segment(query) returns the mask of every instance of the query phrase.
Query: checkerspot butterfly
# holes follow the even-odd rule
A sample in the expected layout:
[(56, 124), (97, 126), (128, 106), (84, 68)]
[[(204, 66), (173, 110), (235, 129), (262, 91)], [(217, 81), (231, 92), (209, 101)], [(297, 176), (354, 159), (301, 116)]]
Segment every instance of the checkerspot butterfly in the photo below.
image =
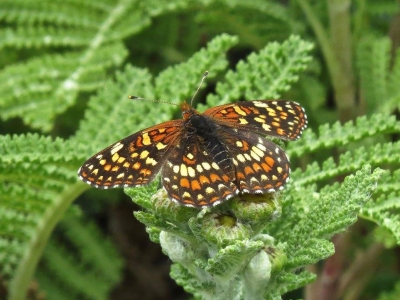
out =
[(307, 120), (304, 109), (297, 102), (285, 101), (258, 100), (233, 103), (212, 107), (201, 114), (185, 101), (180, 105), (184, 119), (168, 121), (137, 132), (111, 145), (86, 161), (78, 171), (79, 177), (85, 182), (95, 187), (106, 189), (110, 188), (139, 186), (150, 183), (161, 170), (162, 183), (171, 199), (186, 206), (201, 207), (215, 205), (232, 197), (240, 192), (255, 194), (281, 190), (289, 179), (289, 159), (281, 148), (264, 137), (266, 135), (287, 140), (298, 139), (307, 125)]

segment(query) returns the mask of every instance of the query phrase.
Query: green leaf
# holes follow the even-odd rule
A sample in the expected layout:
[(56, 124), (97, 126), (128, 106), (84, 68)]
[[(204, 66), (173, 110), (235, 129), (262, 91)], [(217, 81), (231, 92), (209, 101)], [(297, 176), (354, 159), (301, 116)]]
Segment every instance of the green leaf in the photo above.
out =
[[(365, 166), (355, 174), (347, 177), (341, 185), (326, 186), (312, 201), (307, 201), (307, 207), (303, 207), (303, 214), (295, 218), (291, 217), (304, 203), (301, 201), (291, 203), (295, 198), (290, 198), (287, 203), (284, 203), (284, 209), (281, 219), (267, 227), (267, 232), (286, 245), (286, 250), (288, 254), (288, 261), (285, 267), (287, 270), (313, 263), (332, 254), (334, 249), (330, 242), (325, 241), (337, 233), (343, 231), (357, 220), (357, 216), (363, 206), (367, 204), (370, 198), (383, 171), (378, 169), (371, 173), (370, 166)], [(302, 190), (295, 191), (301, 196)], [(295, 197), (292, 193), (291, 197)]]
[(374, 202), (370, 202), (362, 211), (360, 216), (369, 220), (379, 225), (380, 228), (391, 234), (395, 241), (389, 241), (385, 237), (385, 241), (389, 242), (388, 247), (400, 244), (400, 194), (398, 188), (398, 184), (400, 176), (400, 171), (397, 170), (391, 174), (390, 172), (386, 172), (380, 182), (378, 188), (378, 192), (381, 192)]
[(162, 13), (179, 10), (186, 6), (186, 1), (176, 0), (163, 3), (122, 0), (111, 2), (106, 0), (78, 2), (52, 1), (21, 1), (3, 1), (0, 5), (0, 19), (6, 24), (0, 31), (0, 50), (4, 48), (12, 49), (29, 48), (41, 49), (41, 53), (51, 52), (58, 46), (58, 53), (43, 54), (36, 57), (28, 58), (24, 63), (12, 64), (0, 71), (0, 118), (7, 119), (14, 117), (21, 117), (25, 123), (36, 129), (47, 131), (52, 129), (55, 117), (77, 102), (79, 93), (93, 91), (103, 85), (109, 71), (121, 65), (127, 55), (127, 51), (123, 43), (123, 39), (136, 33), (150, 24), (153, 17)]
[(318, 136), (311, 129), (307, 129), (299, 140), (293, 143), (288, 143), (287, 151), (291, 158), (300, 156), (306, 153), (311, 153), (335, 147), (346, 146), (351, 142), (356, 142), (364, 139), (368, 137), (373, 137), (385, 134), (398, 133), (400, 132), (400, 122), (393, 116), (388, 116), (385, 114), (374, 114), (370, 116), (363, 116), (359, 117), (354, 121), (350, 121), (342, 125), (339, 121), (332, 125), (327, 124), (321, 125), (318, 129)]
[(376, 38), (368, 35), (361, 40), (358, 45), (357, 54), (357, 64), (360, 74), (362, 91), (366, 101), (367, 107), (367, 111), (370, 113), (380, 110), (390, 113), (393, 109), (399, 108), (400, 90), (398, 84), (400, 77), (400, 49), (398, 49), (393, 61), (393, 68), (391, 60), (391, 42), (388, 37)]
[(236, 72), (228, 71), (226, 75), (226, 82), (217, 84), (217, 95), (211, 95), (207, 97), (207, 103), (211, 106), (228, 103), (243, 97), (248, 100), (265, 99), (275, 99), (279, 98), (281, 93), (288, 90), (291, 84), (298, 80), (298, 74), (306, 68), (308, 63), (311, 59), (309, 53), (313, 47), (311, 43), (302, 40), (297, 36), (292, 36), (282, 44), (276, 43), (270, 43), (257, 54), (253, 53), (244, 61), (239, 62), (236, 68)]
[(378, 300), (395, 300), (399, 299), (400, 295), (400, 282), (397, 282), (397, 283), (392, 291), (383, 293), (379, 296)]
[(201, 50), (186, 62), (167, 69), (158, 76), (155, 81), (155, 88), (152, 84), (153, 79), (148, 71), (133, 67), (128, 65), (123, 73), (117, 73), (117, 84), (107, 84), (101, 93), (90, 100), (85, 118), (75, 136), (76, 140), (82, 144), (91, 139), (88, 155), (100, 150), (106, 146), (139, 130), (172, 118), (174, 107), (166, 104), (156, 104), (149, 101), (141, 101), (135, 104), (127, 96), (133, 94), (152, 99), (162, 99), (166, 101), (180, 103), (187, 97), (192, 96), (204, 71), (208, 69), (214, 74), (226, 68), (227, 64), (225, 57), (225, 52), (237, 43), (237, 38), (226, 35), (221, 35), (208, 43), (207, 48)]
[(226, 247), (220, 250), (213, 258), (208, 261), (208, 264), (205, 270), (211, 273), (211, 274), (224, 277), (230, 274), (235, 274), (243, 269), (244, 266), (247, 265), (251, 258), (264, 247), (263, 242), (259, 241), (254, 241), (245, 240), (241, 241), (238, 241), (233, 244)]
[[(113, 287), (120, 281), (122, 273), (122, 260), (119, 256), (111, 243), (102, 236), (99, 229), (93, 224), (76, 217), (68, 217), (61, 222), (59, 227), (63, 230), (63, 234), (57, 238), (63, 240), (62, 244), (53, 237), (45, 248), (43, 258), (36, 274), (41, 289), (45, 291), (48, 297), (52, 299), (58, 299), (62, 297), (93, 299), (108, 299), (108, 295)], [(71, 247), (65, 247), (66, 243)], [(64, 242), (68, 239), (68, 243)]]

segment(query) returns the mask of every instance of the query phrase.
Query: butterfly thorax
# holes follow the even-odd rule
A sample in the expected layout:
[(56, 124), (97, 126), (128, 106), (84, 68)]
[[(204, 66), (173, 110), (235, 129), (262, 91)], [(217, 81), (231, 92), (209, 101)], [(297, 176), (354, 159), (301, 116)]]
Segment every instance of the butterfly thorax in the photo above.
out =
[(228, 150), (219, 136), (221, 130), (222, 130), (221, 126), (214, 121), (209, 117), (201, 114), (185, 102), (181, 106), (184, 120), (184, 124), (188, 139), (194, 139), (205, 152), (212, 156), (213, 159), (222, 170), (229, 176), (234, 176), (234, 167)]
[(185, 102), (184, 101), (181, 105), (182, 114), (186, 131), (189, 135), (193, 134), (197, 134), (201, 138), (212, 139), (215, 135), (217, 129), (217, 125), (208, 117), (201, 114), (190, 105)]

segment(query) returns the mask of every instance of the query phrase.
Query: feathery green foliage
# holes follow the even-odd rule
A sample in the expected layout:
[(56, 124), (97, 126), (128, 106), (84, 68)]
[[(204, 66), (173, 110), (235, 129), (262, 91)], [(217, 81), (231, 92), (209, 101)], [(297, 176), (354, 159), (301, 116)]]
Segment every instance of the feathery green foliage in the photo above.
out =
[[(369, 113), (375, 112), (380, 109), (386, 112), (390, 112), (394, 109), (399, 108), (400, 98), (400, 92), (397, 84), (400, 82), (400, 50), (398, 50), (392, 63), (390, 58), (391, 43), (389, 38), (377, 38), (371, 37), (366, 37), (360, 42), (357, 55), (357, 61), (359, 69), (362, 86)], [(383, 107), (380, 102), (384, 102)]]
[[(351, 151), (347, 150), (336, 163), (330, 158), (321, 167), (312, 163), (305, 171), (297, 170), (292, 174), (292, 182), (282, 195), (283, 209), (282, 215), (276, 222), (270, 222), (271, 218), (265, 218), (262, 234), (249, 222), (235, 214), (229, 204), (220, 206), (216, 213), (203, 211), (195, 215), (195, 209), (180, 207), (166, 199), (165, 193), (161, 192), (153, 196), (150, 202), (145, 199), (151, 195), (140, 195), (134, 190), (129, 190), (129, 194), (135, 202), (146, 208), (150, 212), (136, 212), (135, 216), (148, 227), (152, 240), (160, 242), (164, 252), (177, 264), (173, 265), (171, 276), (189, 292), (202, 299), (238, 299), (277, 295), (299, 287), (313, 280), (314, 276), (303, 271), (294, 276), (293, 271), (328, 257), (334, 253), (334, 246), (329, 240), (334, 234), (343, 231), (357, 220), (357, 216), (363, 206), (371, 202), (371, 196), (382, 173), (379, 169), (371, 173), (371, 167), (363, 164), (368, 161), (376, 165), (387, 163), (395, 164), (400, 161), (398, 143), (386, 143), (367, 150), (362, 148)], [(374, 115), (369, 119), (362, 117), (354, 124), (327, 126), (321, 127), (319, 137), (312, 133), (302, 142), (294, 143), (287, 152), (302, 155), (324, 149), (347, 145), (375, 136), (399, 132), (399, 123), (393, 118), (385, 118), (381, 115)], [(238, 78), (242, 68), (248, 70), (242, 74), (252, 74), (253, 67), (257, 70), (268, 69), (268, 66), (259, 66), (263, 62), (273, 61), (264, 58), (265, 53), (279, 61), (283, 62), (277, 70), (284, 72), (292, 70), (294, 76), (307, 60), (306, 52), (300, 51), (305, 48), (289, 44), (303, 41), (293, 38), (282, 44), (272, 44), (258, 54), (254, 54), (234, 73), (227, 72), (228, 82), (231, 77)], [(258, 274), (263, 270), (265, 277), (259, 285), (250, 288), (247, 278), (251, 272)], [(271, 255), (266, 255), (264, 264), (258, 264), (259, 270), (249, 270), (255, 264), (252, 260), (258, 261), (268, 247), (272, 247), (274, 253), (279, 253), (278, 258)], [(242, 95), (232, 88), (224, 90), (225, 97), (238, 98)], [(339, 175), (344, 175), (356, 173), (347, 177), (343, 184), (329, 184)], [(275, 83), (278, 91), (286, 85), (279, 80), (280, 76), (275, 76)], [(250, 90), (257, 87), (257, 82), (247, 81), (244, 85)], [(321, 181), (326, 184), (317, 189), (315, 184)], [(295, 55), (286, 49), (300, 49)], [(229, 223), (222, 221), (229, 218), (233, 218)], [(240, 80), (231, 80), (240, 86)], [(267, 271), (279, 268), (279, 272)], [(292, 61), (298, 62), (293, 68)], [(381, 126), (374, 125), (377, 120)], [(286, 61), (286, 55), (292, 59)]]
[(384, 239), (383, 242), (389, 247), (400, 244), (400, 205), (399, 196), (400, 194), (397, 186), (400, 178), (399, 166), (393, 173), (387, 173), (382, 179), (378, 188), (379, 195), (376, 199), (375, 203), (370, 203), (363, 208), (360, 216), (369, 220), (379, 225), (381, 228), (390, 233), (391, 238), (388, 244)]
[(274, 1), (252, 0), (247, 1), (229, 0), (217, 0), (215, 1), (210, 1), (210, 9), (206, 12), (199, 12), (199, 19), (210, 32), (234, 32), (239, 36), (241, 43), (253, 46), (257, 48), (262, 48), (267, 42), (276, 40), (281, 41), (293, 34), (299, 33), (305, 27), (297, 20), (292, 18), (285, 6), (278, 2)]
[[(149, 72), (128, 66), (124, 72), (117, 76), (117, 81), (106, 85), (98, 97), (93, 97), (90, 102), (86, 121), (82, 122), (81, 128), (74, 137), (68, 140), (46, 138), (38, 135), (0, 136), (0, 147), (2, 155), (0, 161), (2, 181), (0, 187), (4, 201), (0, 201), (1, 252), (0, 259), (1, 273), (11, 278), (10, 293), (12, 298), (19, 299), (27, 287), (50, 233), (74, 199), (89, 187), (78, 180), (76, 172), (80, 164), (99, 147), (123, 137), (118, 134), (127, 134), (133, 131), (131, 118), (121, 111), (133, 103), (126, 98), (132, 90), (148, 95), (152, 87)], [(171, 79), (172, 74), (185, 74), (185, 70), (193, 70), (200, 77), (201, 71), (207, 68), (216, 73), (228, 65), (223, 57), (227, 49), (236, 43), (236, 38), (223, 35), (210, 42), (208, 47), (197, 54), (189, 61), (164, 72), (164, 80), (157, 81), (161, 91), (168, 85), (172, 88)], [(135, 119), (140, 120), (143, 115), (154, 115), (153, 119), (149, 118), (140, 122), (138, 126), (144, 126), (156, 121), (157, 117), (171, 118), (172, 112), (170, 108), (162, 113), (155, 113), (154, 102), (152, 108), (154, 113), (148, 112), (150, 105), (144, 101), (133, 113)], [(197, 82), (185, 87), (186, 79), (182, 79), (175, 85), (188, 96), (193, 94)], [(135, 76), (142, 79), (138, 81), (131, 81)], [(98, 141), (93, 140), (93, 136), (97, 137)], [(196, 71), (195, 66), (202, 69)], [(117, 100), (123, 101), (117, 104)], [(125, 125), (121, 120), (125, 120)]]
[(13, 279), (10, 286), (10, 295), (14, 290), (15, 294), (23, 287), (28, 285), (36, 265), (41, 255), (47, 240), (54, 227), (70, 204), (86, 188), (76, 181), (76, 167), (84, 157), (79, 152), (79, 147), (61, 139), (53, 139), (30, 134), (18, 136), (0, 136), (0, 146), (2, 155), (0, 159), (1, 177), (0, 187), (2, 200), (0, 204), (1, 234), (0, 238), (2, 255), (0, 256), (1, 274)]
[(242, 61), (237, 64), (236, 72), (228, 72), (226, 76), (226, 82), (218, 84), (216, 90), (218, 95), (211, 95), (207, 97), (207, 102), (209, 106), (231, 102), (242, 97), (246, 99), (278, 99), (282, 93), (288, 90), (291, 84), (298, 80), (298, 74), (306, 68), (307, 64), (312, 58), (306, 54), (312, 49), (312, 44), (304, 41), (300, 40), (298, 36), (292, 36), (282, 44), (274, 43), (270, 43), (258, 54), (251, 54), (248, 58), (246, 63)]
[[(175, 106), (145, 101), (134, 103), (126, 97), (130, 94), (177, 104), (192, 97), (205, 70), (209, 70), (208, 89), (203, 88), (195, 100), (200, 111), (212, 106), (234, 101), (284, 97), (297, 101), (306, 108), (310, 127), (299, 141), (288, 143), (286, 148), (291, 160), (291, 180), (282, 193), (254, 197), (243, 195), (210, 209), (200, 210), (180, 206), (169, 200), (164, 191), (157, 191), (157, 181), (147, 187), (125, 190), (144, 209), (133, 213), (145, 226), (151, 240), (159, 243), (172, 262), (171, 278), (199, 299), (281, 299), (282, 294), (303, 287), (320, 276), (304, 270), (304, 266), (326, 259), (334, 253), (333, 234), (340, 233), (339, 238), (357, 230), (348, 227), (360, 217), (369, 225), (365, 239), (345, 250), (363, 254), (376, 244), (389, 251), (400, 244), (399, 194), (400, 122), (391, 114), (400, 107), (400, 51), (392, 48), (397, 42), (394, 34), (389, 41), (387, 35), (395, 26), (389, 19), (400, 10), (396, 0), (332, 0), (328, 1), (298, 0), (283, 3), (269, 0), (199, 0), (149, 1), (139, 0), (61, 1), (6, 1), (0, 2), (0, 118), (3, 124), (14, 128), (0, 128), (3, 132), (19, 132), (17, 117), (32, 129), (50, 133), (54, 138), (31, 133), (0, 136), (0, 278), (7, 283), (9, 299), (24, 299), (39, 260), (43, 256), (36, 273), (40, 290), (44, 290), (50, 299), (106, 299), (110, 290), (121, 278), (121, 261), (111, 243), (91, 224), (65, 214), (71, 204), (88, 186), (78, 181), (76, 172), (83, 161), (106, 146), (143, 128), (174, 118), (177, 111)], [(377, 299), (397, 299), (399, 294), (397, 279), (384, 278), (386, 285), (376, 285), (376, 279), (363, 279), (371, 270), (366, 268), (357, 278), (346, 277), (353, 286), (361, 288), (371, 282)], [(62, 132), (66, 122), (76, 122), (86, 109), (78, 130)], [(251, 53), (237, 64), (237, 53)], [(54, 236), (47, 242), (55, 226), (64, 218)], [(202, 94), (213, 89), (213, 78), (217, 78), (215, 93)], [(384, 264), (377, 255), (371, 260)], [(85, 99), (96, 91), (86, 106)]]
[(77, 101), (81, 92), (92, 91), (102, 86), (109, 71), (121, 65), (127, 55), (127, 48), (122, 44), (123, 39), (142, 30), (150, 24), (152, 19), (159, 14), (179, 10), (187, 5), (186, 1), (179, 0), (160, 3), (156, 1), (146, 1), (145, 5), (140, 1), (123, 0), (112, 2), (106, 0), (78, 2), (46, 1), (4, 1), (0, 4), (0, 20), (7, 24), (0, 32), (0, 49), (39, 49), (43, 55), (27, 58), (23, 63), (12, 63), (0, 71), (0, 94), (3, 95), (0, 102), (0, 118), (7, 119), (18, 116), (22, 118), (24, 122), (32, 127), (45, 131), (50, 131), (54, 124), (54, 118), (63, 112)]
[[(175, 108), (171, 105), (155, 104), (149, 101), (141, 101), (139, 106), (127, 97), (133, 92), (138, 96), (150, 99), (159, 99), (178, 104), (184, 99), (192, 96), (204, 71), (209, 70), (212, 78), (227, 67), (227, 62), (224, 56), (225, 52), (237, 43), (237, 38), (226, 35), (222, 35), (209, 42), (207, 48), (201, 50), (186, 62), (169, 68), (163, 72), (154, 80), (148, 71), (130, 66), (127, 66), (123, 73), (117, 73), (117, 84), (110, 84), (104, 88), (104, 92), (90, 100), (85, 119), (73, 139), (79, 143), (84, 143), (88, 140), (92, 141), (87, 150), (87, 155), (94, 154), (95, 151), (140, 129), (170, 119)], [(127, 116), (126, 110), (130, 110)]]
[(313, 131), (307, 130), (297, 142), (288, 144), (287, 150), (291, 157), (298, 157), (307, 153), (315, 152), (321, 149), (324, 149), (336, 147), (344, 147), (350, 143), (358, 142), (370, 137), (370, 138), (400, 132), (400, 125), (394, 116), (389, 116), (377, 113), (370, 116), (371, 117), (361, 116), (354, 121), (349, 121), (342, 125), (338, 122), (332, 125), (326, 124), (319, 127), (317, 136)]
[(60, 222), (59, 228), (64, 234), (59, 238), (68, 240), (70, 249), (65, 248), (64, 244), (51, 238), (44, 251), (44, 255), (35, 277), (37, 278), (40, 285), (46, 292), (48, 299), (107, 299), (111, 288), (120, 281), (122, 264), (122, 260), (116, 252), (114, 247), (109, 241), (105, 241), (102, 235), (93, 223), (84, 222), (80, 218), (69, 216)]
[(388, 293), (384, 293), (377, 299), (380, 300), (395, 300), (399, 298), (400, 296), (400, 282), (398, 282), (395, 287), (394, 290)]

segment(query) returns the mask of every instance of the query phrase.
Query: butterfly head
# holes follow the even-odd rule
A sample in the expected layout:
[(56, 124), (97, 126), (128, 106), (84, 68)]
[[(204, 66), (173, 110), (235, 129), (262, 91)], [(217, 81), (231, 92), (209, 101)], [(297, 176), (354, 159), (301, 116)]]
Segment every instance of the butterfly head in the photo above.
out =
[(183, 119), (186, 120), (190, 118), (190, 116), (194, 115), (195, 114), (199, 115), (199, 112), (194, 109), (192, 105), (193, 101), (199, 90), (204, 80), (208, 75), (209, 74), (207, 70), (203, 75), (203, 76), (200, 83), (191, 100), (189, 105), (186, 101), (185, 101), (180, 104), (180, 105), (182, 112)]
[(180, 104), (180, 105), (182, 112), (183, 119), (185, 120), (189, 119), (190, 116), (194, 114), (199, 114), (192, 106), (185, 101)]

